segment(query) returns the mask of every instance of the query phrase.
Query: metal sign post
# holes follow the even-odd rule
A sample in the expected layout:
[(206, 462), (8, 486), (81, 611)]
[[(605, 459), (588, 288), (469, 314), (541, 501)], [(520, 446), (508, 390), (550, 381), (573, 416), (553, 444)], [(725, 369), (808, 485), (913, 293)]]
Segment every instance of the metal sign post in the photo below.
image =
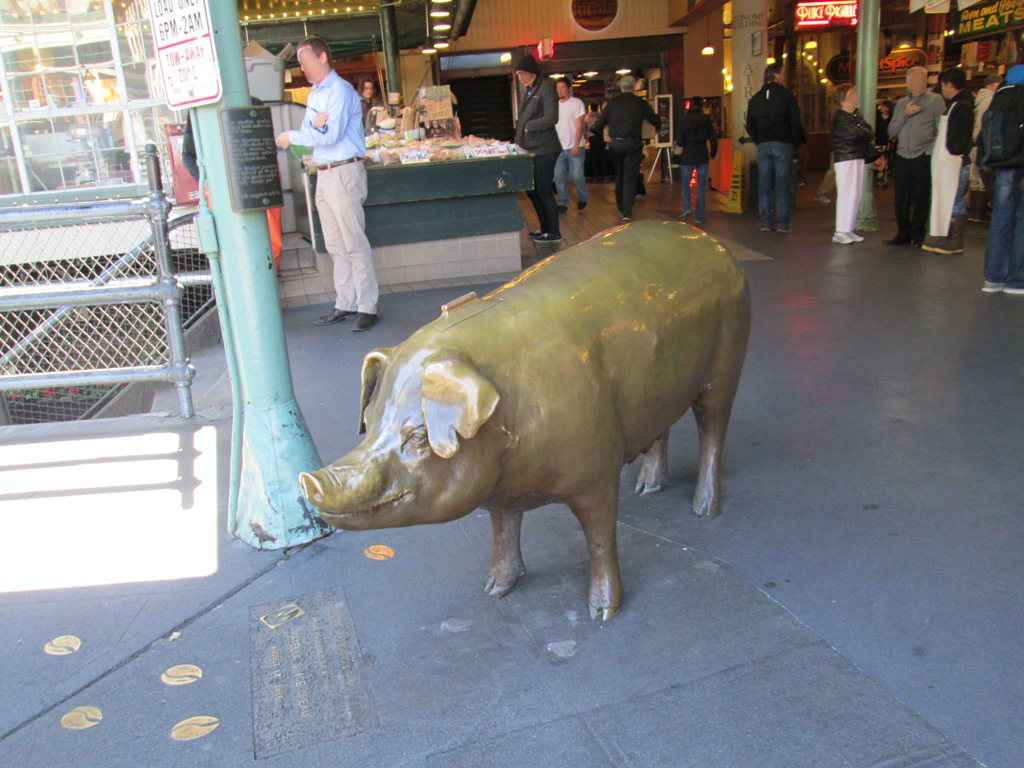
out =
[[(238, 367), (236, 409), (241, 408), (241, 439), (232, 446), (237, 460), (237, 493), (233, 475), (228, 514), (228, 529), (237, 538), (259, 549), (280, 549), (304, 543), (324, 535), (327, 528), (313, 510), (305, 505), (298, 484), (298, 474), (322, 464), (294, 395), (265, 212), (280, 192), (280, 184), (261, 162), (246, 162), (263, 156), (267, 137), (263, 110), (252, 108), (244, 68), (236, 1), (218, 0), (210, 6), (203, 0), (150, 0), (153, 36), (160, 54), (169, 107), (190, 106), (200, 163), (200, 181), (206, 181), (210, 210), (202, 209), (197, 220), (203, 251), (210, 254), (211, 269), (219, 273), (217, 302), (221, 305), (226, 350), (232, 350), (229, 371)], [(226, 146), (225, 135), (231, 136), (232, 147)]]

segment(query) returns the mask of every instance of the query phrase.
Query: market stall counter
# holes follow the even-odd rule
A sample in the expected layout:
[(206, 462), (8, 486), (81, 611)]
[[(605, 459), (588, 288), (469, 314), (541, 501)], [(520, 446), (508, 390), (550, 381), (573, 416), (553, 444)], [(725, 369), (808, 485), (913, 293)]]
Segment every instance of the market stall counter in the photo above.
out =
[[(504, 274), (521, 270), (520, 232), (525, 223), (519, 208), (518, 192), (533, 188), (532, 157), (512, 150), (499, 154), (468, 158), (449, 150), (435, 159), (408, 162), (374, 153), (374, 158), (385, 161), (368, 164), (368, 197), (364, 206), (367, 235), (373, 249), (373, 257), (379, 283), (383, 286)], [(281, 292), (285, 307), (333, 300), (332, 262), (326, 251), (315, 202), (316, 170), (302, 177), (309, 219), (300, 228), (313, 245), (316, 256), (316, 268), (282, 273)]]

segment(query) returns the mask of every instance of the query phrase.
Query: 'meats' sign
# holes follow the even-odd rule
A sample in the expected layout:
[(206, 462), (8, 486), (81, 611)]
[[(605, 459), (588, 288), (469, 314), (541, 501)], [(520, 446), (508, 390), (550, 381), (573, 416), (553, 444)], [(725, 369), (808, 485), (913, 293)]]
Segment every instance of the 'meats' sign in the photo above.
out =
[(796, 4), (795, 15), (795, 27), (802, 28), (848, 27), (857, 25), (857, 15), (858, 7), (857, 0), (802, 0)]

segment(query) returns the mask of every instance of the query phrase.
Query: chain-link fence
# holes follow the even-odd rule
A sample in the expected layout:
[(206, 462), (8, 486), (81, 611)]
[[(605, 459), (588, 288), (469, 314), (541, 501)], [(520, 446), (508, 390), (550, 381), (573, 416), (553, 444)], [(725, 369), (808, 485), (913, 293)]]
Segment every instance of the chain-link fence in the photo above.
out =
[[(207, 260), (200, 252), (193, 215), (167, 222), (168, 206), (158, 182), (147, 200), (0, 213), (0, 387), (9, 423), (20, 424), (89, 418), (132, 381), (172, 381), (178, 386), (184, 416), (192, 412), (187, 387), (192, 374), (184, 357), (183, 328), (196, 320), (214, 303)], [(149, 177), (160, 179), (158, 170)]]

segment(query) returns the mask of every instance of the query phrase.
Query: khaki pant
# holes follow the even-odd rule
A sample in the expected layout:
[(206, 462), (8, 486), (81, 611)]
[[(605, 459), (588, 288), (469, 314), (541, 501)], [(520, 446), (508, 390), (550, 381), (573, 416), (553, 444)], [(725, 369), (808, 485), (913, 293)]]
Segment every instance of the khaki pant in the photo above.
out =
[(362, 162), (355, 162), (318, 172), (315, 197), (327, 249), (332, 258), (334, 283), (337, 296), (335, 307), (340, 310), (376, 314), (379, 291), (369, 242), (365, 234), (365, 221), (363, 205), (367, 195), (367, 172)]

